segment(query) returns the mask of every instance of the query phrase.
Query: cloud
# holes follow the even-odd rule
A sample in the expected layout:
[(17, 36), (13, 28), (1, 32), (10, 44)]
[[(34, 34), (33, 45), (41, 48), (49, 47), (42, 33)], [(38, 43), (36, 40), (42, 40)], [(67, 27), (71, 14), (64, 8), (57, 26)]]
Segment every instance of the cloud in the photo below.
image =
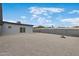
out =
[(79, 14), (79, 10), (71, 10), (73, 11), (69, 12), (69, 14), (74, 14), (75, 13)]
[[(56, 8), (50, 7), (52, 8), (44, 7), (31, 7), (30, 6), (29, 11), (32, 17), (31, 16), (31, 20), (36, 21), (38, 22), (36, 22), (37, 24), (37, 25), (50, 26), (54, 25), (52, 22), (53, 17), (52, 16), (55, 12), (56, 13), (59, 13), (64, 12), (64, 8)], [(52, 15), (51, 15), (51, 14), (52, 14)]]
[(51, 7), (53, 8), (49, 7), (51, 8), (45, 7), (32, 7), (28, 8), (30, 13), (31, 13), (32, 16), (31, 19), (39, 18), (39, 17), (52, 18), (51, 14), (55, 13), (59, 13), (64, 12), (64, 8), (55, 8)]
[(16, 21), (11, 19), (3, 19), (3, 21), (13, 22), (16, 23)]
[(22, 16), (19, 18), (23, 19), (26, 19), (26, 16)]
[(45, 17), (47, 16), (42, 16), (38, 15), (40, 16), (34, 15), (33, 16), (32, 14), (31, 21), (35, 21), (37, 23), (34, 23), (38, 26), (39, 25), (47, 26), (51, 26), (52, 24), (51, 16), (49, 16)]
[(47, 14), (45, 13), (49, 12), (56, 13), (60, 13), (64, 11), (64, 9), (62, 8), (51, 8), (45, 7), (47, 8), (43, 7), (45, 8), (41, 7), (31, 7), (29, 8), (30, 12), (30, 13), (40, 15), (38, 14), (43, 14), (43, 12), (46, 16)]
[(26, 21), (28, 20), (18, 19), (14, 19), (16, 20), (10, 19), (3, 19), (3, 21), (6, 21), (16, 23), (19, 21), (24, 24), (29, 24), (31, 22)]
[(67, 22), (72, 24), (73, 25), (79, 25), (79, 18), (70, 18), (68, 19), (64, 19), (60, 21), (65, 22)]
[(38, 25), (48, 26), (52, 26), (53, 25), (52, 20), (44, 18), (45, 17), (39, 17), (37, 21)]
[(38, 18), (39, 16), (34, 14), (33, 13), (32, 18)]

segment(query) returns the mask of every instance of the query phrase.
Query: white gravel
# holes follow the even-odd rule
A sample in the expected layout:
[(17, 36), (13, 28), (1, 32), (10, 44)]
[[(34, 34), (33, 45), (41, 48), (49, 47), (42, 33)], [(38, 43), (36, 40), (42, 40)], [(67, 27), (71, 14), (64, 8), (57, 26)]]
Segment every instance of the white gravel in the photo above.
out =
[(60, 35), (51, 34), (37, 33), (28, 33), (26, 34), (20, 34), (5, 36), (0, 36), (0, 55), (3, 56), (79, 56), (79, 37), (70, 37), (66, 36), (65, 40), (63, 37), (62, 39)]

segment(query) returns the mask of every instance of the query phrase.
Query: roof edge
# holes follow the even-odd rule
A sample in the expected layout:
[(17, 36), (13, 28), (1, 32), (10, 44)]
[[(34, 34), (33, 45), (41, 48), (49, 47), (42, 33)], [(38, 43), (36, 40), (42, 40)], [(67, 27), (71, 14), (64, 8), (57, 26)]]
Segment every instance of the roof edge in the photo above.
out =
[(33, 26), (35, 25), (25, 24), (20, 23), (22, 24), (19, 23), (15, 23), (11, 22), (3, 21), (3, 25), (4, 23), (13, 24), (18, 25), (29, 26)]

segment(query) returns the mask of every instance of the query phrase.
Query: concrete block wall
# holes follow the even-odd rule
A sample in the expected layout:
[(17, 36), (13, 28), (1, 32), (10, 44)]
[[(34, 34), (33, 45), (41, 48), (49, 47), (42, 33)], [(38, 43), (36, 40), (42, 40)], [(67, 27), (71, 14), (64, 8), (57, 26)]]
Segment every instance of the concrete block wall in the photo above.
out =
[(0, 25), (0, 35), (2, 35), (2, 29)]
[(0, 36), (1, 34), (1, 25), (0, 27)]
[(45, 33), (57, 34), (61, 35), (74, 36), (78, 36), (79, 38), (79, 29), (35, 29), (32, 31), (36, 32)]

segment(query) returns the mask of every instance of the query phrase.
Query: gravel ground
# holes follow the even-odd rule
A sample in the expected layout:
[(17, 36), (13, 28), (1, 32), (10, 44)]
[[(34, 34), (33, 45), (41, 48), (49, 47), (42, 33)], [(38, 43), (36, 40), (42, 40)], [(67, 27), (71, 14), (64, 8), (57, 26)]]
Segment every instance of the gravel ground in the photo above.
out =
[(19, 34), (15, 35), (3, 36), (0, 37), (0, 56), (79, 56), (79, 37), (70, 37), (66, 36), (66, 38), (61, 38), (61, 36), (59, 35), (51, 34), (37, 33), (30, 33), (26, 34)]

